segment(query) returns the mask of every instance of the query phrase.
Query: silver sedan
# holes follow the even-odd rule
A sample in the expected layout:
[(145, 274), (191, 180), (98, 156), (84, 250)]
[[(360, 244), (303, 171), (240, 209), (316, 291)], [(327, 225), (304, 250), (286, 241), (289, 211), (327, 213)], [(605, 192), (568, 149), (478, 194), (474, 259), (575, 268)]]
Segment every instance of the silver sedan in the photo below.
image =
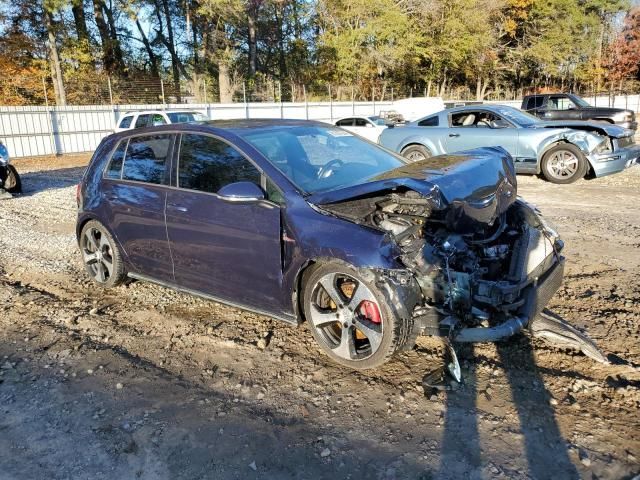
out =
[(399, 153), (411, 160), (418, 161), (432, 156), (486, 146), (500, 146), (509, 152), (513, 158), (518, 173), (543, 174), (545, 178), (554, 183), (571, 183), (588, 174), (598, 177), (618, 172), (635, 164), (640, 157), (640, 146), (634, 144), (634, 132), (615, 125), (597, 122), (565, 121), (546, 122), (513, 107), (498, 105), (482, 105), (453, 108), (436, 113), (410, 123), (405, 126), (385, 129), (378, 142), (383, 146)]

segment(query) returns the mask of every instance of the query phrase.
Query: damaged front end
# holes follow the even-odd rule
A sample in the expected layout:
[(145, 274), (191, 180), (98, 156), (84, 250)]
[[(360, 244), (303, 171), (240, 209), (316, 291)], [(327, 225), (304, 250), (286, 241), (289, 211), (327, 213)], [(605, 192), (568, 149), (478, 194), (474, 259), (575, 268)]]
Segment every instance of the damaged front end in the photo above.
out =
[(336, 215), (386, 232), (396, 247), (397, 259), (411, 275), (420, 300), (412, 312), (418, 334), (437, 336), (456, 342), (493, 342), (514, 334), (529, 326), (542, 311), (560, 286), (563, 278), (564, 258), (561, 254), (563, 243), (556, 232), (543, 218), (536, 209), (516, 196), (516, 181), (512, 159), (505, 150), (492, 148), (437, 157), (405, 166), (387, 173), (358, 188), (355, 192), (338, 192), (320, 207)]

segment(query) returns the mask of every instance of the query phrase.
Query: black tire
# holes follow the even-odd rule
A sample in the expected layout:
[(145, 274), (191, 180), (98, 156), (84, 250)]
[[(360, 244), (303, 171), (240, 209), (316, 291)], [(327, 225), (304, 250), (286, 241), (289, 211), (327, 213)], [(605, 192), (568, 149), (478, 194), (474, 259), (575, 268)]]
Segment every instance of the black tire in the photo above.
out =
[(432, 156), (431, 152), (425, 147), (421, 145), (414, 144), (409, 146), (402, 150), (401, 154), (410, 161), (415, 162), (419, 161), (424, 160)]
[(7, 165), (6, 170), (6, 177), (4, 181), (4, 189), (8, 192), (12, 194), (17, 194), (22, 193), (21, 179), (17, 171), (13, 165)]
[(82, 258), (86, 271), (94, 282), (104, 288), (112, 288), (122, 283), (125, 279), (125, 272), (124, 265), (120, 251), (116, 242), (106, 228), (99, 222), (95, 220), (91, 220), (83, 226), (80, 236), (80, 249)]
[[(381, 366), (408, 343), (413, 326), (413, 319), (397, 319), (388, 306), (384, 294), (372, 282), (372, 278), (365, 278), (355, 269), (340, 263), (331, 262), (316, 266), (305, 274), (303, 281), (303, 309), (308, 326), (321, 351), (338, 364), (357, 370), (371, 369)], [(318, 309), (318, 299), (329, 294), (320, 282), (333, 276), (348, 283), (355, 279), (356, 285), (351, 290), (351, 297), (347, 296), (344, 290), (344, 283), (336, 288), (344, 303), (338, 301), (335, 311), (347, 312), (347, 316), (333, 320), (333, 315), (340, 315), (330, 308), (326, 310)], [(371, 322), (361, 314), (365, 302), (374, 302), (378, 308), (378, 323)], [(341, 347), (346, 337), (353, 341), (354, 355), (349, 358), (336, 352), (346, 352)], [(316, 323), (314, 315), (326, 316), (329, 323)], [(375, 338), (370, 334), (375, 328), (376, 340), (372, 342), (368, 337)], [(349, 311), (354, 305), (356, 310), (350, 310), (354, 320), (348, 318)], [(360, 291), (361, 285), (367, 288)], [(364, 326), (367, 330), (360, 330)], [(334, 281), (334, 286), (339, 284)]]
[(549, 149), (543, 156), (541, 164), (542, 175), (550, 182), (558, 184), (570, 184), (585, 176), (589, 167), (588, 162), (581, 150), (575, 146), (567, 143), (561, 143)]

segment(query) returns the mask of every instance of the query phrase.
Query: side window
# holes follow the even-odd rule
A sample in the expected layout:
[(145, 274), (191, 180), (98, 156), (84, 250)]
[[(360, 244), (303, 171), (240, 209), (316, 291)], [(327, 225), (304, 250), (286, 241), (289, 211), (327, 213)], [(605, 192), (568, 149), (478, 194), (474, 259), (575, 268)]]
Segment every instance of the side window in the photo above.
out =
[(146, 127), (148, 124), (150, 115), (146, 114), (142, 115), (139, 115), (135, 123), (135, 128), (139, 128)]
[(180, 147), (178, 175), (179, 187), (211, 193), (215, 193), (225, 185), (241, 181), (248, 181), (260, 185), (260, 179), (261, 175), (257, 168), (239, 152), (228, 144), (218, 139), (209, 136), (194, 134), (184, 134), (182, 138)]
[(154, 126), (158, 126), (165, 125), (166, 121), (163, 115), (159, 114), (153, 114), (151, 117), (151, 125)]
[(133, 117), (134, 116), (129, 115), (127, 116), (126, 116), (120, 121), (119, 128), (129, 128), (131, 124)]
[(575, 108), (575, 105), (569, 98), (565, 97), (555, 96), (557, 97), (549, 97), (549, 109), (556, 110), (566, 110), (570, 109)]
[(165, 165), (169, 152), (172, 135), (165, 134), (130, 138), (124, 161), (124, 165), (122, 179), (140, 181), (155, 184), (165, 184)]
[(365, 119), (361, 118), (355, 118), (355, 126), (358, 127), (365, 127), (369, 124), (368, 123)]
[(526, 109), (530, 110), (542, 107), (542, 106), (544, 102), (544, 97), (542, 96), (536, 96), (528, 98)]
[(435, 127), (439, 126), (439, 121), (438, 116), (434, 116), (421, 120), (418, 124), (418, 126), (425, 127)]
[(451, 115), (451, 127), (473, 127), (477, 121), (480, 112), (472, 111), (463, 111)]
[(343, 119), (337, 122), (336, 125), (341, 127), (348, 126), (353, 126), (354, 120), (353, 118), (346, 118), (348, 119)]
[(121, 174), (123, 162), (127, 145), (127, 140), (125, 139), (120, 142), (117, 147), (114, 151), (111, 158), (108, 166), (105, 172), (105, 177), (113, 179), (121, 179)]
[(271, 201), (279, 205), (284, 205), (285, 201), (284, 202), (284, 197), (282, 193), (269, 178), (266, 178), (266, 198)]

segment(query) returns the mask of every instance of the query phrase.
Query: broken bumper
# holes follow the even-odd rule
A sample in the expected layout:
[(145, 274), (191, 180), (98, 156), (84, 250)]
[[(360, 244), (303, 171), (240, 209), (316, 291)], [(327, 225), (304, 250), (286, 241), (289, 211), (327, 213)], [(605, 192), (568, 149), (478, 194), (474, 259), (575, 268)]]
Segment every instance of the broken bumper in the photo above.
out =
[(596, 177), (600, 177), (620, 172), (634, 165), (640, 161), (640, 145), (635, 145), (623, 148), (611, 153), (601, 154), (592, 154), (588, 156)]

